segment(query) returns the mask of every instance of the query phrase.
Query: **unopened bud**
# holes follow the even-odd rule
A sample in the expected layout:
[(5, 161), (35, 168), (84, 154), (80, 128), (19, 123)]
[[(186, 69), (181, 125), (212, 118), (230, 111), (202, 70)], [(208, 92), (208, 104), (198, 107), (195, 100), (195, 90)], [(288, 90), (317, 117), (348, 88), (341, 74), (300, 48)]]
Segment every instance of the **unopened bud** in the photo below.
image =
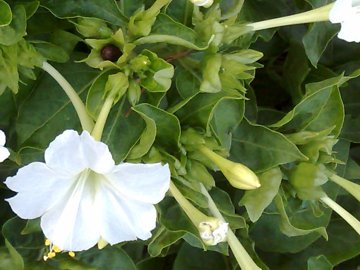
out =
[(200, 236), (205, 244), (210, 246), (217, 245), (218, 243), (227, 241), (227, 235), (229, 228), (228, 223), (227, 223), (215, 218), (205, 221), (201, 222), (198, 227), (200, 235)]

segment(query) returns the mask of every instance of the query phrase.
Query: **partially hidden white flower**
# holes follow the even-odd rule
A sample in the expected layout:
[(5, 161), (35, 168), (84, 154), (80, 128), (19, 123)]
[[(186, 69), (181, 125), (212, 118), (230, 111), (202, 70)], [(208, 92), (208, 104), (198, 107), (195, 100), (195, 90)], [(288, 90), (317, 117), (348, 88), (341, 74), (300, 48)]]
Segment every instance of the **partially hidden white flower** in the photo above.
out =
[(111, 244), (138, 239), (147, 240), (151, 235), (151, 231), (156, 227), (156, 210), (154, 205), (163, 199), (170, 184), (170, 173), (168, 165), (154, 164), (136, 164), (124, 163), (116, 165), (106, 144), (97, 141), (85, 130), (80, 136), (76, 131), (67, 130), (53, 140), (45, 152), (45, 163), (39, 162), (34, 162), (20, 169), (15, 176), (7, 178), (5, 184), (18, 194), (8, 200), (13, 211), (23, 219), (32, 219), (41, 217), (41, 227), (45, 235), (51, 242), (62, 250), (75, 251), (87, 250), (100, 241), (105, 241)]
[(360, 22), (360, 0), (336, 0), (329, 14), (329, 18), (330, 22), (335, 23), (341, 23), (341, 29), (338, 35), (339, 38), (349, 42), (360, 42), (360, 32), (359, 28)]
[(4, 147), (4, 146), (6, 142), (6, 137), (3, 131), (1, 129), (0, 131), (0, 162), (2, 162), (9, 157), (10, 154), (7, 148)]
[(207, 8), (211, 6), (212, 5), (214, 1), (212, 0), (190, 0), (194, 5), (199, 6), (203, 6)]
[(218, 219), (214, 218), (213, 219), (206, 221), (200, 223), (198, 227), (200, 235), (200, 236), (206, 245), (216, 245), (221, 242), (225, 242), (227, 239), (227, 235), (229, 228), (229, 224)]

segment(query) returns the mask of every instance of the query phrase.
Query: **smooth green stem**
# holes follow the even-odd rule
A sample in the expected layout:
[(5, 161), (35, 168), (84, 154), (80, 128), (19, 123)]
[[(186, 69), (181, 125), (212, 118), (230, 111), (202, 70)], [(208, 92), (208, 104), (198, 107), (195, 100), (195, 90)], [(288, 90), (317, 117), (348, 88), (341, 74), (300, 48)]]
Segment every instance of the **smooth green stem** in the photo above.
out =
[(93, 129), (94, 125), (93, 121), (88, 114), (86, 110), (86, 108), (84, 104), (76, 92), (66, 79), (52, 66), (48, 63), (47, 62), (43, 62), (42, 69), (55, 79), (62, 88), (69, 98), (73, 105), (80, 120), (83, 130), (87, 130), (89, 133)]
[(102, 135), (105, 125), (107, 119), (114, 102), (114, 97), (113, 95), (109, 95), (106, 99), (104, 103), (97, 119), (96, 122), (95, 126), (91, 133), (91, 134), (95, 139), (100, 141), (102, 136)]
[(316, 22), (325, 21), (329, 21), (329, 13), (333, 5), (333, 3), (313, 10), (297, 14), (263, 21), (247, 24), (247, 26), (251, 27), (253, 31), (263, 30), (266, 29), (283, 26), (294, 25), (299, 24)]
[(329, 177), (333, 182), (340, 186), (348, 192), (355, 198), (360, 202), (360, 185), (357, 184), (339, 176), (335, 174), (331, 174)]
[(360, 236), (360, 224), (359, 220), (358, 220), (346, 210), (331, 199), (329, 197), (325, 196), (325, 197), (320, 198), (321, 201), (331, 208), (345, 220)]
[[(229, 229), (227, 235), (227, 241), (238, 263), (242, 270), (262, 270), (256, 264), (247, 252), (231, 229)], [(221, 213), (210, 195), (202, 183), (201, 184), (201, 191), (203, 195), (207, 197), (208, 201), (208, 206), (210, 211), (214, 216), (215, 217), (223, 221), (225, 221)]]
[(178, 203), (190, 219), (195, 226), (198, 227), (198, 226), (201, 222), (205, 221), (210, 218), (209, 217), (202, 213), (196, 208), (185, 198), (172, 181), (170, 181), (170, 191), (173, 196)]

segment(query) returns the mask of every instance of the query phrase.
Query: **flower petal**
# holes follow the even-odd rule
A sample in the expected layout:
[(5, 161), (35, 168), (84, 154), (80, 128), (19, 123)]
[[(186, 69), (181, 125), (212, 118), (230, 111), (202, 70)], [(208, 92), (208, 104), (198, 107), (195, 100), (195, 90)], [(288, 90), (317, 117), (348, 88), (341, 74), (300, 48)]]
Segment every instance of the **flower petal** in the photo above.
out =
[(161, 165), (160, 163), (154, 164), (138, 164), (122, 163), (124, 164), (117, 165), (111, 174), (105, 175), (108, 179), (120, 193), (127, 197), (140, 202), (155, 204), (161, 201), (164, 197), (166, 192), (169, 188), (170, 184), (170, 171), (168, 165)]
[(358, 29), (358, 28), (360, 24), (360, 17), (358, 16), (352, 16), (354, 17), (350, 18), (342, 23), (340, 32), (338, 34), (338, 38), (342, 39), (348, 42), (360, 42), (360, 32)]
[(41, 219), (41, 227), (46, 237), (54, 244), (63, 250), (74, 251), (79, 251), (88, 249), (95, 245), (99, 241), (100, 236), (97, 223), (98, 219), (97, 215), (93, 213), (94, 207), (94, 187), (88, 183), (87, 175), (85, 170), (77, 180), (76, 184), (67, 198), (60, 202), (43, 215)]
[(71, 187), (73, 183), (71, 179), (65, 179), (47, 167), (44, 163), (38, 162), (34, 162), (20, 169), (14, 177), (8, 177), (5, 183), (11, 190), (18, 192), (17, 195), (7, 200), (15, 213), (22, 218), (27, 219), (31, 219), (36, 218), (42, 215), (55, 204), (59, 201), (62, 201), (64, 196)]
[(353, 14), (352, 5), (352, 0), (336, 0), (334, 4), (331, 10), (330, 9), (329, 18), (330, 22), (334, 23), (338, 23), (343, 22), (352, 12)]
[(0, 146), (4, 146), (6, 142), (6, 138), (5, 134), (1, 129), (0, 132)]
[(0, 162), (2, 162), (9, 157), (10, 153), (8, 149), (4, 147), (0, 146)]
[(111, 186), (101, 185), (101, 189), (97, 192), (96, 207), (99, 214), (99, 219), (100, 233), (102, 238), (111, 244), (116, 244), (120, 242), (134, 240), (138, 238), (145, 240), (151, 237), (151, 231), (156, 227), (156, 210), (153, 205), (130, 200), (124, 197), (111, 188)]
[(113, 168), (114, 164), (111, 154), (106, 144), (97, 141), (91, 137), (89, 133), (85, 130), (80, 136), (75, 130), (65, 130), (63, 133), (56, 137), (54, 141), (50, 143), (49, 147), (45, 150), (45, 160), (48, 166), (58, 171), (62, 171), (72, 175), (78, 174), (86, 168), (90, 168), (95, 171), (101, 173), (108, 172)]

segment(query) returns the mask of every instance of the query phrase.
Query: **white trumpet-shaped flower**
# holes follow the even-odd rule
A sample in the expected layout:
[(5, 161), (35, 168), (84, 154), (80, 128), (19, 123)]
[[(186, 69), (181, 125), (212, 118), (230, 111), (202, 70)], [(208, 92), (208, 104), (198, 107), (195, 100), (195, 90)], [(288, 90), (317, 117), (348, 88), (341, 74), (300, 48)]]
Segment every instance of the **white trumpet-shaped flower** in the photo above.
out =
[(0, 162), (2, 162), (7, 158), (8, 158), (10, 154), (7, 148), (4, 147), (4, 146), (6, 142), (6, 137), (3, 131), (0, 130)]
[(139, 239), (145, 240), (151, 237), (151, 231), (156, 227), (156, 210), (153, 204), (160, 202), (169, 188), (170, 182), (170, 173), (168, 165), (154, 164), (136, 164), (124, 163), (116, 165), (106, 144), (97, 141), (85, 130), (80, 136), (76, 131), (67, 130), (56, 138), (45, 151), (45, 163), (39, 162), (34, 162), (20, 169), (16, 175), (7, 179), (5, 183), (10, 189), (19, 193), (8, 200), (13, 211), (23, 219), (32, 219), (41, 217), (41, 227), (45, 235), (51, 242), (62, 250), (77, 251), (89, 249), (97, 243), (105, 241), (110, 244)]
[(329, 14), (329, 18), (330, 22), (335, 23), (341, 23), (341, 29), (338, 35), (339, 38), (349, 42), (360, 42), (360, 33), (359, 29), (360, 21), (360, 0), (336, 0)]

